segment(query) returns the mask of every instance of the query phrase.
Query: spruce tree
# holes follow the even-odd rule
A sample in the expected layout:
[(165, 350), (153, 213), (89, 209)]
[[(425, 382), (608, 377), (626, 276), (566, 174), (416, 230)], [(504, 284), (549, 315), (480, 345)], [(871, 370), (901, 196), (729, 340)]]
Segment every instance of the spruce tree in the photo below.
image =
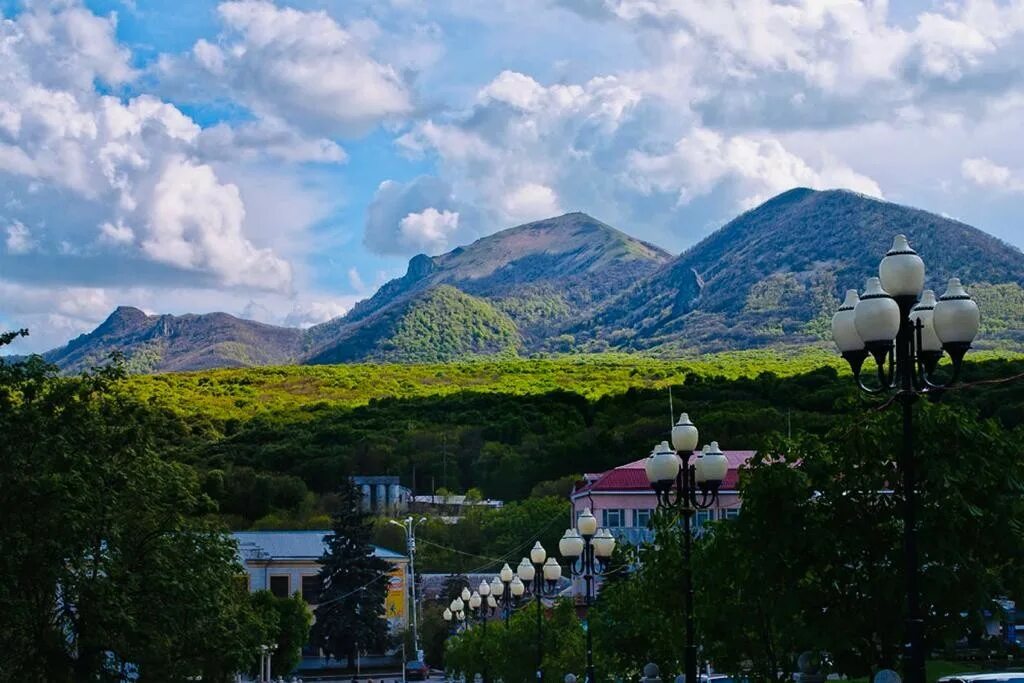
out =
[(327, 548), (321, 562), (320, 578), (322, 585), (311, 641), (335, 659), (347, 658), (349, 667), (353, 668), (357, 651), (383, 652), (392, 644), (385, 614), (385, 601), (391, 564), (375, 555), (372, 543), (372, 520), (361, 508), (361, 492), (349, 483), (342, 487), (338, 509), (332, 520), (332, 533), (324, 538)]

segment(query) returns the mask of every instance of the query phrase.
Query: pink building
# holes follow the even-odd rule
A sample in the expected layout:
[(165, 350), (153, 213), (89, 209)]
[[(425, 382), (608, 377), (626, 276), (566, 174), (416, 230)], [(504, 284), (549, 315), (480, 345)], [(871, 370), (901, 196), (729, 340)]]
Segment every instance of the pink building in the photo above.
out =
[[(648, 526), (651, 515), (657, 504), (656, 497), (647, 479), (644, 468), (644, 458), (601, 473), (584, 475), (584, 479), (571, 494), (572, 512), (572, 526), (575, 526), (575, 518), (588, 506), (597, 519), (600, 527), (608, 529), (620, 541), (634, 544), (653, 538)], [(698, 511), (695, 516), (695, 528), (699, 529), (705, 521), (732, 518), (739, 514), (741, 504), (737, 488), (740, 468), (754, 455), (754, 451), (723, 451), (729, 463), (728, 472), (720, 488), (716, 505), (709, 509)]]

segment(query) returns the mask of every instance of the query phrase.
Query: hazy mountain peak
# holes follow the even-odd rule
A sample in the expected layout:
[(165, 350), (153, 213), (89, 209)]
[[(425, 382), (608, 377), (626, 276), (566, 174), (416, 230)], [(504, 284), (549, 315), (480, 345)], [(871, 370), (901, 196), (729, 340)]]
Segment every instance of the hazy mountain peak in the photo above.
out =
[(480, 354), (512, 354), (522, 351), (578, 351), (657, 348), (670, 354), (792, 344), (827, 343), (830, 316), (842, 291), (874, 273), (894, 234), (903, 232), (926, 261), (929, 287), (940, 288), (950, 275), (960, 275), (983, 310), (980, 345), (1024, 346), (1024, 253), (968, 225), (938, 215), (845, 190), (790, 189), (737, 217), (677, 257), (578, 211), (505, 229), (437, 256), (415, 255), (404, 276), (390, 281), (344, 316), (304, 331), (270, 326), (223, 314), (149, 315), (134, 307), (120, 306), (94, 331), (45, 356), (71, 371), (101, 362), (113, 350), (128, 355), (132, 369), (146, 371), (297, 362), (345, 362), (363, 360), (445, 360)]

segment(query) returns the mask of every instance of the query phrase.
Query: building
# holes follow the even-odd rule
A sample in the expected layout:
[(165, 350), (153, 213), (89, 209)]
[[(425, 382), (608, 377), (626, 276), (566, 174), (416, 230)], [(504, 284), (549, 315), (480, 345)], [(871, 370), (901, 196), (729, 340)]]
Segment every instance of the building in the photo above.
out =
[(428, 513), (440, 516), (446, 522), (455, 523), (471, 508), (482, 508), (499, 509), (503, 507), (503, 501), (492, 499), (483, 499), (461, 494), (448, 494), (444, 495), (417, 495), (412, 497), (411, 501), (410, 510), (415, 513)]
[[(651, 516), (657, 505), (656, 496), (647, 479), (644, 468), (644, 458), (604, 472), (585, 475), (571, 495), (573, 525), (576, 517), (589, 506), (602, 528), (606, 528), (621, 542), (635, 544), (652, 539), (649, 523)], [(727, 519), (738, 515), (741, 505), (738, 490), (739, 469), (753, 457), (755, 451), (724, 451), (729, 467), (726, 477), (720, 486), (718, 500), (710, 509), (697, 511), (694, 521), (698, 529), (706, 520)]]
[(379, 514), (397, 515), (407, 511), (413, 494), (410, 489), (401, 485), (399, 476), (352, 476), (351, 483), (358, 488), (362, 494), (362, 507), (364, 511)]
[[(331, 530), (290, 530), (286, 531), (241, 531), (232, 533), (238, 544), (240, 560), (247, 574), (249, 591), (269, 590), (280, 598), (299, 593), (314, 610), (320, 590), (319, 572), (321, 559), (326, 548), (323, 538), (330, 534)], [(405, 630), (409, 620), (407, 595), (409, 558), (397, 552), (374, 546), (374, 554), (390, 563), (392, 567), (385, 604), (390, 630), (395, 633)], [(319, 653), (308, 647), (303, 649), (303, 659), (299, 669), (321, 668), (327, 664)]]

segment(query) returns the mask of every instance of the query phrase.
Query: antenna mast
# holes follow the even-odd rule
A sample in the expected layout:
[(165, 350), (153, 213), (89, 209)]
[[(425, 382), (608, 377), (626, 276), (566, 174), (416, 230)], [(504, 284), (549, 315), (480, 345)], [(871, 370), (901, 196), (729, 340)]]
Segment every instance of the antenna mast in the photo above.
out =
[(668, 388), (669, 397), (670, 413), (670, 430), (674, 425), (675, 417), (674, 419), (673, 397), (672, 392), (672, 388), (670, 385)]

